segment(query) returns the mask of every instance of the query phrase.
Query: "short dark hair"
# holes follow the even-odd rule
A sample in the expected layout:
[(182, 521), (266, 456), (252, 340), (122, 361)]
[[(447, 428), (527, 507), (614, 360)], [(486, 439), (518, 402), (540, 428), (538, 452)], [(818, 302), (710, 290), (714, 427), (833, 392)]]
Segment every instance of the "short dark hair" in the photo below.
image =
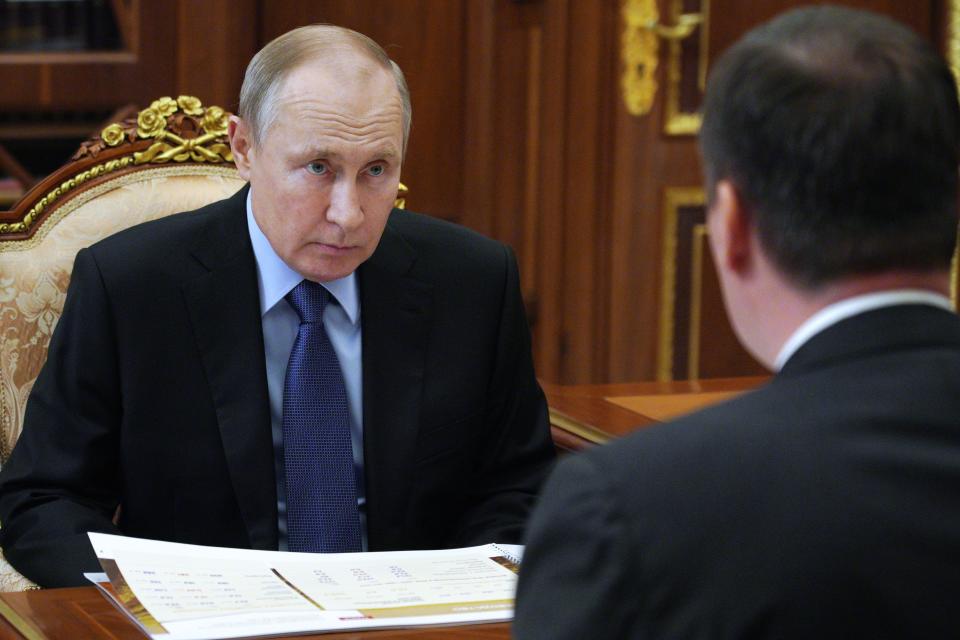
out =
[(935, 48), (904, 26), (873, 13), (837, 7), (821, 6), (791, 11), (752, 31), (722, 55), (712, 72), (707, 91), (700, 140), (708, 190), (712, 197), (718, 179), (730, 179), (747, 206), (763, 247), (779, 270), (800, 286), (813, 288), (840, 277), (896, 269), (931, 269), (949, 266), (956, 239), (960, 117), (955, 79)]

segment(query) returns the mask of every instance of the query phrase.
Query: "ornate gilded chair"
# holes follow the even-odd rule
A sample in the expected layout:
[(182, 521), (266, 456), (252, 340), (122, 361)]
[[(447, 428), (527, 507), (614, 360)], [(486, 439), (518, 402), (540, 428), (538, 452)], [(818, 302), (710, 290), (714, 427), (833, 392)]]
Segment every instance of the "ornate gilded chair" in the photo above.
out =
[[(6, 460), (21, 430), (25, 405), (34, 381), (45, 360), (51, 334), (61, 313), (76, 251), (129, 226), (180, 211), (192, 209), (233, 194), (244, 185), (235, 168), (226, 134), (229, 113), (217, 106), (205, 107), (195, 97), (181, 96), (175, 100), (168, 97), (158, 99), (136, 117), (105, 127), (100, 135), (82, 144), (72, 161), (36, 185), (8, 212), (0, 213), (0, 465)], [(0, 591), (28, 588), (32, 585), (3, 562), (0, 572)]]

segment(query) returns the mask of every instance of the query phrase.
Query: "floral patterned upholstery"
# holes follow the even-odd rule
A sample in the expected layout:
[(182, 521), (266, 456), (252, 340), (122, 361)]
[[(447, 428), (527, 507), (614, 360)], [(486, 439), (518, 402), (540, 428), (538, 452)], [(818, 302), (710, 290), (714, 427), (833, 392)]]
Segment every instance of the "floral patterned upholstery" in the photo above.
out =
[(25, 405), (34, 381), (45, 360), (51, 334), (62, 311), (74, 257), (80, 249), (129, 226), (180, 211), (189, 210), (233, 194), (244, 184), (232, 168), (199, 166), (188, 167), (161, 167), (133, 173), (104, 184), (111, 188), (102, 193), (88, 192), (92, 197), (77, 197), (60, 208), (31, 240), (0, 244), (0, 388), (0, 461), (7, 458), (21, 431)]
[[(62, 311), (74, 257), (80, 249), (129, 226), (180, 211), (189, 210), (231, 195), (244, 185), (233, 168), (197, 166), (160, 167), (130, 174), (104, 184), (110, 188), (88, 192), (91, 196), (74, 198), (54, 214), (43, 228), (28, 241), (0, 243), (0, 428), (0, 460), (6, 460), (21, 431), (25, 406), (34, 381), (45, 361), (50, 338)], [(21, 590), (33, 585), (3, 562), (0, 571), (0, 591)]]

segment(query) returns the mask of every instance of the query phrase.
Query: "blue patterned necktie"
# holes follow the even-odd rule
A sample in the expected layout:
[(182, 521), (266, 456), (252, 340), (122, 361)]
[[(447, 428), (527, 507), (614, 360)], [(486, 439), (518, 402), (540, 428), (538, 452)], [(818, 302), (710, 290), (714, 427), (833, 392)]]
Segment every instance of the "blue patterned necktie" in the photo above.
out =
[(331, 295), (319, 284), (305, 279), (285, 297), (300, 317), (300, 326), (289, 360), (284, 384), (282, 422), (286, 490), (288, 550), (325, 553), (361, 551), (361, 538), (346, 391), (338, 359), (323, 325), (323, 314)]

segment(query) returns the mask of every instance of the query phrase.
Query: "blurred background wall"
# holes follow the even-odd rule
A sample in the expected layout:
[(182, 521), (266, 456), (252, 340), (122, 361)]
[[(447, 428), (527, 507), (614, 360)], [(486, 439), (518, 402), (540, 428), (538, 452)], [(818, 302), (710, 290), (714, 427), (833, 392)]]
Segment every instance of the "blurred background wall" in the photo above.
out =
[[(79, 143), (112, 120), (135, 112), (160, 96), (195, 95), (205, 103), (235, 110), (243, 71), (250, 57), (269, 40), (296, 26), (324, 21), (354, 28), (376, 39), (406, 72), (414, 105), (413, 134), (403, 173), (410, 209), (460, 223), (510, 244), (517, 251), (539, 375), (547, 381), (567, 383), (715, 377), (757, 373), (760, 367), (738, 347), (725, 317), (706, 243), (703, 194), (695, 140), (706, 73), (717, 54), (750, 27), (799, 2), (785, 0), (6, 0), (0, 5), (0, 201), (8, 206), (26, 186), (68, 160)], [(960, 58), (960, 0), (850, 0), (846, 3), (891, 15), (936, 43), (954, 61)]]

